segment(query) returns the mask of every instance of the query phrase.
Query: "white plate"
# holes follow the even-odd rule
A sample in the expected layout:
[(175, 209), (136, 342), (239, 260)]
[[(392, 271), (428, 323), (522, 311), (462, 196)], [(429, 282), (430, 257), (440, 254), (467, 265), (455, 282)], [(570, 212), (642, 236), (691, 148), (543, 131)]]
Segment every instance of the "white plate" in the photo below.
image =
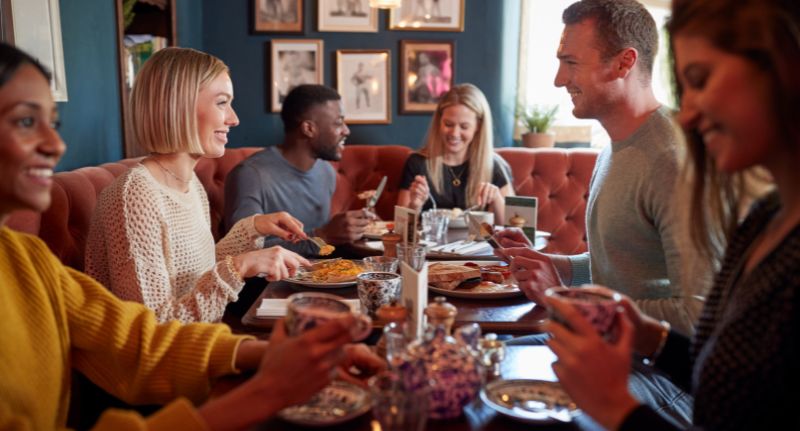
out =
[(332, 289), (346, 287), (354, 285), (357, 283), (355, 279), (351, 281), (337, 282), (315, 282), (311, 281), (288, 278), (284, 281), (294, 284), (315, 288)]
[(369, 393), (364, 389), (353, 384), (342, 381), (334, 381), (324, 388), (305, 404), (298, 406), (293, 406), (285, 408), (278, 413), (279, 417), (288, 422), (303, 426), (319, 427), (339, 424), (354, 419), (370, 410), (372, 403)]
[(463, 229), (467, 228), (467, 225), (465, 217), (464, 218), (463, 213), (460, 213), (463, 215), (461, 215), (457, 217), (451, 217), (448, 226), (450, 228)]
[[(331, 282), (321, 282), (312, 280), (305, 277), (310, 272), (303, 272), (303, 269), (292, 277), (284, 279), (284, 281), (294, 284), (315, 288), (331, 289), (345, 287), (355, 285), (357, 275), (353, 275), (351, 279), (343, 281)], [(361, 272), (365, 271), (360, 263), (356, 262), (354, 263), (361, 268)], [(338, 260), (337, 258), (332, 260)]]
[(378, 221), (376, 220), (369, 224), (363, 236), (368, 239), (381, 239), (382, 235), (388, 232), (387, 225), (393, 222), (387, 221)]
[[(368, 248), (380, 251), (384, 251), (384, 247), (382, 241), (367, 241), (363, 244)], [(428, 247), (436, 245), (434, 242), (421, 240), (417, 244)]]
[[(517, 297), (523, 295), (523, 293), (514, 281), (509, 279), (502, 286), (494, 282), (492, 288), (485, 285), (481, 285), (468, 289), (458, 289), (450, 290), (438, 288), (432, 285), (427, 286), (430, 291), (447, 296), (460, 298), (475, 299), (500, 299)], [(481, 266), (490, 265), (503, 265), (505, 262), (497, 261), (468, 261), (445, 261), (441, 263), (460, 265), (468, 262), (472, 262)]]
[(569, 422), (581, 412), (557, 382), (538, 380), (515, 379), (511, 380), (497, 380), (490, 383), (479, 393), (483, 402), (496, 411), (517, 420), (528, 423), (548, 423)]

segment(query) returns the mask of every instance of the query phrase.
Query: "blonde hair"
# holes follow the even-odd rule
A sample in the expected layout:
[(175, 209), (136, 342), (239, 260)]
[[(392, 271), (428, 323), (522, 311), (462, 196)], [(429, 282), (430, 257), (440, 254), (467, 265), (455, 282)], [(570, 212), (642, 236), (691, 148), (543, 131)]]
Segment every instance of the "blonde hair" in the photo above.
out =
[(211, 55), (189, 48), (166, 48), (157, 52), (147, 60), (137, 76), (132, 90), (130, 104), (132, 125), (132, 140), (147, 152), (165, 154), (186, 151), (192, 154), (204, 154), (198, 135), (196, 116), (196, 104), (199, 91), (211, 81), (223, 73), (229, 73), (228, 67), (219, 59)]
[(469, 146), (467, 155), (470, 171), (466, 189), (467, 206), (471, 206), (482, 182), (490, 182), (492, 178), (493, 166), (493, 127), (491, 111), (486, 97), (476, 86), (467, 83), (453, 86), (447, 93), (442, 96), (437, 106), (428, 130), (425, 145), (419, 152), (427, 158), (427, 168), (433, 186), (437, 193), (441, 194), (444, 188), (444, 169), (443, 165), (444, 149), (444, 143), (439, 132), (441, 124), (443, 111), (447, 108), (456, 105), (462, 105), (475, 112), (477, 119), (477, 129), (472, 141)]

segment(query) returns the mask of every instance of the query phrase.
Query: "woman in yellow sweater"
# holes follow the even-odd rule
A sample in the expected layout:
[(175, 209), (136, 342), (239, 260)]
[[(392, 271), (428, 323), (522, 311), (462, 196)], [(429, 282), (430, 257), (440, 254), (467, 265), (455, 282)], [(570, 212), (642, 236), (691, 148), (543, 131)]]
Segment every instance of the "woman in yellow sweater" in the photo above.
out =
[[(66, 148), (56, 131), (57, 113), (48, 82), (48, 73), (32, 58), (13, 47), (0, 43), (0, 278), (0, 313), (3, 317), (0, 336), (0, 429), (57, 429), (65, 427), (70, 389), (70, 371), (74, 368), (107, 391), (129, 403), (170, 404), (147, 420), (132, 412), (108, 411), (98, 420), (97, 429), (242, 429), (262, 421), (285, 406), (305, 401), (329, 381), (333, 370), (346, 356), (365, 367), (379, 367), (381, 362), (361, 349), (344, 345), (349, 341), (348, 322), (333, 322), (294, 338), (269, 343), (231, 334), (226, 325), (157, 323), (153, 313), (140, 304), (121, 301), (88, 276), (63, 265), (38, 238), (12, 231), (5, 224), (12, 210), (43, 211), (49, 206), (53, 169)], [(252, 378), (227, 394), (193, 408), (206, 399), (214, 379), (246, 370), (257, 371)]]

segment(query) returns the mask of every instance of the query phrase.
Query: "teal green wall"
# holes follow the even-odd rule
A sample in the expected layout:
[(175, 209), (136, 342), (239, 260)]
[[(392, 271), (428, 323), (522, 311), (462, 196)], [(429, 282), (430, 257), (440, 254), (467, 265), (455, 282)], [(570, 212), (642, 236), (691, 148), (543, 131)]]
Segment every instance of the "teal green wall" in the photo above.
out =
[(116, 39), (116, 15), (113, 1), (79, 0), (61, 0), (60, 6), (62, 33), (68, 96), (68, 101), (58, 104), (62, 125), (60, 132), (67, 146), (67, 151), (58, 166), (58, 170), (70, 170), (78, 167), (116, 160), (122, 158), (122, 141), (119, 92), (117, 76), (118, 65)]
[[(334, 59), (336, 49), (390, 48), (393, 81), (397, 83), (400, 40), (453, 40), (455, 44), (455, 78), (457, 82), (472, 82), (481, 88), (488, 98), (494, 114), (496, 146), (511, 145), (515, 92), (520, 0), (466, 0), (465, 32), (416, 32), (387, 30), (387, 12), (380, 11), (379, 34), (316, 32), (316, 1), (305, 0), (305, 30), (303, 34), (253, 34), (250, 30), (252, 0), (223, 1), (219, 0), (177, 0), (178, 36), (179, 45), (204, 50), (220, 57), (231, 67), (236, 95), (234, 105), (242, 124), (231, 131), (231, 146), (258, 146), (275, 144), (283, 137), (279, 115), (268, 112), (266, 99), (267, 53), (271, 38), (320, 38), (324, 40), (325, 84), (333, 85)], [(59, 105), (62, 121), (61, 133), (69, 149), (57, 169), (66, 170), (122, 159), (122, 143), (114, 1), (60, 0), (61, 18), (69, 101)], [(350, 142), (368, 144), (401, 144), (416, 147), (420, 145), (430, 119), (430, 115), (399, 115), (396, 84), (392, 90), (392, 123), (388, 125), (353, 125)]]
[(516, 85), (516, 63), (519, 29), (519, 0), (465, 0), (465, 32), (451, 32), (387, 31), (388, 11), (379, 11), (379, 33), (317, 32), (317, 2), (305, 0), (304, 17), (304, 32), (300, 34), (253, 34), (248, 20), (252, 19), (252, 1), (223, 2), (216, 0), (204, 0), (203, 48), (222, 59), (231, 67), (235, 93), (234, 105), (241, 122), (240, 126), (232, 130), (229, 137), (232, 146), (259, 146), (276, 144), (283, 138), (282, 125), (278, 114), (268, 112), (266, 83), (269, 78), (269, 41), (274, 38), (289, 39), (324, 39), (324, 83), (335, 87), (335, 53), (337, 49), (391, 49), (392, 103), (392, 120), (390, 125), (352, 125), (349, 142), (359, 144), (401, 144), (416, 148), (422, 143), (431, 115), (399, 115), (398, 92), (399, 50), (400, 40), (453, 40), (455, 44), (455, 82), (472, 82), (484, 91), (494, 112), (496, 146), (511, 145), (514, 97), (509, 97)]

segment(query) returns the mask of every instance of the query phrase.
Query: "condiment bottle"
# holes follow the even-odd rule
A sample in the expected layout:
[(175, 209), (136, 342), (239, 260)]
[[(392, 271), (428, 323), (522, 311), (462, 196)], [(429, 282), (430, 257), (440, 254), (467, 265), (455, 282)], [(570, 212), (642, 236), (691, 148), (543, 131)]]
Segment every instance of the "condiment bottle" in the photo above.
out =
[[(376, 354), (382, 357), (387, 357), (387, 332), (398, 333), (404, 337), (406, 328), (405, 325), (408, 315), (408, 311), (406, 307), (394, 301), (389, 304), (385, 304), (380, 307), (376, 313), (378, 321), (385, 322), (384, 332), (376, 345)], [(403, 342), (403, 347), (405, 347)]]
[(427, 317), (429, 327), (435, 327), (439, 325), (443, 325), (447, 335), (451, 335), (451, 331), (457, 312), (457, 308), (448, 302), (446, 300), (444, 296), (438, 296), (434, 298), (434, 302), (430, 304), (425, 308), (424, 313)]
[(383, 243), (384, 249), (384, 257), (397, 257), (396, 245), (402, 240), (401, 235), (393, 231), (394, 225), (390, 223), (387, 226), (388, 232), (382, 235), (381, 239)]

